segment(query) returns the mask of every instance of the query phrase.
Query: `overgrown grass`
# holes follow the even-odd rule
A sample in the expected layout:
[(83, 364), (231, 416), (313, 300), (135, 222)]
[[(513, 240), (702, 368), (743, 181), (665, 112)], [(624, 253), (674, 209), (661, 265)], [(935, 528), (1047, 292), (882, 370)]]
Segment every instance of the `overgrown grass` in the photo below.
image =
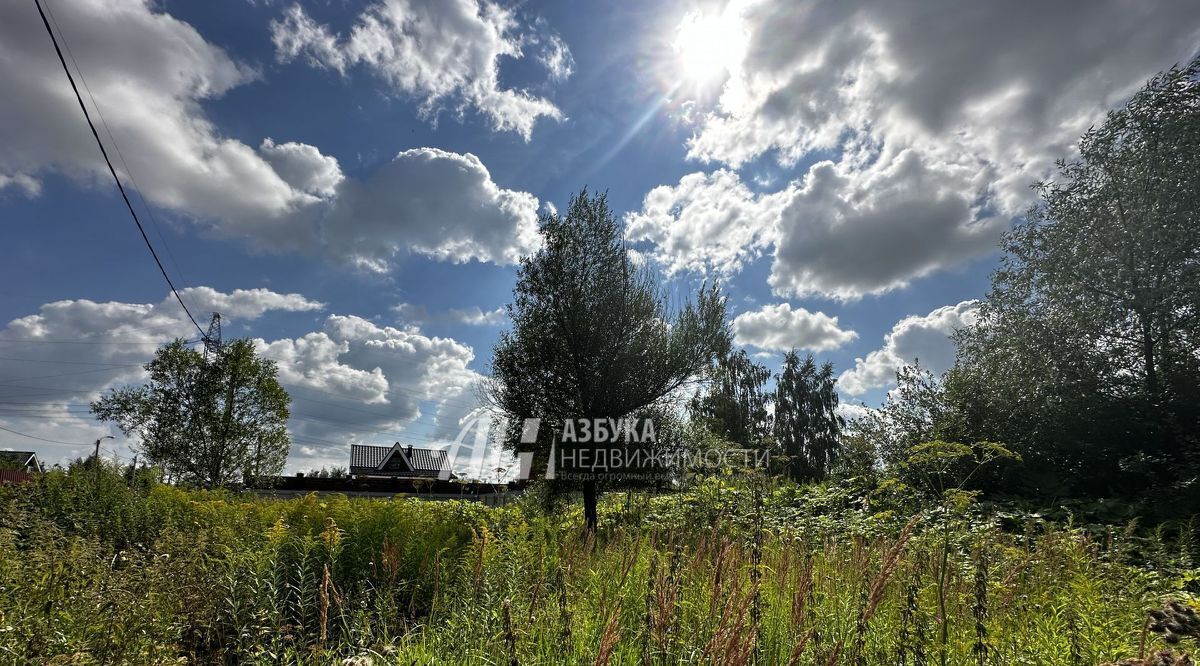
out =
[(759, 488), (711, 481), (685, 494), (653, 497), (613, 493), (603, 505), (602, 528), (593, 536), (581, 530), (578, 510), (549, 516), (522, 504), (490, 509), (471, 503), (347, 499), (339, 496), (281, 500), (183, 490), (148, 483), (131, 489), (115, 474), (49, 474), (36, 488), (0, 490), (0, 660), (9, 663), (276, 663), (663, 664), (680, 663), (887, 664), (1094, 664), (1138, 655), (1146, 608), (1189, 585), (1193, 542), (1183, 541), (1167, 564), (1147, 561), (1147, 541), (1115, 529), (1099, 532), (1029, 520), (1006, 523), (968, 513), (922, 510), (918, 502), (874, 499), (830, 486)]

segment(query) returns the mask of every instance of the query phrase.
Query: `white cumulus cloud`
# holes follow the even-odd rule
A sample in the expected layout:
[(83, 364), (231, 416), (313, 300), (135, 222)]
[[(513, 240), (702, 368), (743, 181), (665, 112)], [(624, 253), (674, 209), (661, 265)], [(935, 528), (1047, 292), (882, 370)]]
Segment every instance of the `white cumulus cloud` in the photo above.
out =
[(500, 307), (486, 311), (477, 306), (473, 306), (465, 308), (452, 308), (439, 312), (431, 312), (423, 305), (407, 303), (401, 303), (391, 308), (400, 319), (411, 324), (417, 324), (435, 322), (446, 322), (472, 326), (498, 326), (507, 321), (507, 313), (504, 307)]
[[(321, 328), (292, 338), (254, 339), (260, 354), (276, 362), (280, 381), (293, 397), (289, 429), (295, 441), (288, 468), (304, 470), (325, 465), (346, 466), (350, 442), (390, 443), (399, 439), (420, 446), (437, 446), (451, 425), (480, 406), (474, 388), (481, 377), (468, 367), (475, 355), (471, 348), (453, 339), (424, 335), (416, 326), (402, 329), (382, 326), (356, 316), (329, 315)], [(194, 339), (198, 334), (170, 294), (157, 304), (65, 300), (44, 304), (37, 313), (15, 319), (0, 330), (0, 426), (52, 442), (0, 431), (0, 448), (33, 449), (52, 462), (87, 453), (91, 441), (116, 430), (91, 418), (86, 405), (108, 388), (145, 380), (143, 367), (161, 344), (175, 338)], [(185, 300), (196, 309), (217, 309), (237, 322), (250, 322), (272, 311), (314, 311), (323, 305), (297, 294), (281, 294), (262, 289), (219, 292), (206, 286), (180, 291)], [(131, 442), (120, 440), (107, 444), (128, 461), (132, 456)]]
[(474, 260), (511, 265), (538, 246), (537, 220), (538, 200), (528, 193), (501, 188), (493, 181), (487, 168), (472, 154), (460, 154), (432, 148), (420, 148), (403, 151), (364, 181), (344, 180), (333, 200), (313, 205), (309, 212), (329, 253), (358, 264), (385, 270), (394, 256), (408, 251), (458, 263)]
[[(384, 0), (366, 7), (347, 36), (339, 35), (313, 20), (299, 5), (293, 5), (271, 24), (272, 39), (279, 60), (289, 61), (302, 56), (313, 65), (345, 74), (351, 67), (365, 66), (398, 93), (419, 98), (423, 115), (434, 117), (444, 102), (455, 104), (457, 113), (469, 107), (489, 117), (496, 131), (515, 131), (528, 141), (537, 118), (561, 119), (562, 114), (552, 102), (520, 90), (500, 88), (501, 59), (522, 57), (521, 24), (512, 11), (489, 0)], [(565, 47), (560, 51), (549, 52), (551, 73), (564, 77), (570, 72), (570, 56)]]
[(296, 189), (318, 196), (327, 197), (335, 193), (337, 185), (344, 179), (338, 161), (333, 157), (322, 155), (316, 147), (306, 144), (294, 142), (276, 143), (269, 137), (264, 139), (258, 150), (261, 155), (276, 171), (278, 175)]
[[(88, 414), (87, 403), (97, 398), (104, 389), (145, 379), (143, 367), (160, 345), (176, 338), (195, 339), (199, 334), (170, 293), (157, 303), (98, 302), (82, 299), (56, 301), (42, 305), (36, 313), (14, 319), (0, 329), (0, 426), (57, 442), (79, 443), (79, 447), (27, 438), (8, 432), (0, 432), (0, 447), (31, 448), (51, 462), (86, 453), (86, 444), (110, 431), (109, 426), (98, 423)], [(314, 311), (324, 306), (298, 294), (281, 294), (262, 289), (237, 290), (225, 293), (204, 286), (181, 290), (181, 295), (198, 317), (213, 309), (237, 322), (251, 322), (271, 311)], [(130, 452), (122, 444), (112, 444), (126, 454)]]
[[(293, 417), (289, 427), (297, 443), (311, 448), (311, 454), (302, 453), (289, 464), (300, 470), (331, 463), (345, 466), (350, 442), (388, 444), (396, 441), (433, 446), (440, 445), (429, 432), (436, 432), (444, 418), (439, 416), (443, 412), (458, 414), (477, 405), (471, 388), (480, 377), (467, 366), (474, 358), (473, 349), (450, 338), (425, 336), (417, 327), (400, 328), (381, 326), (356, 316), (330, 315), (321, 329), (296, 338), (256, 341), (263, 356), (278, 362), (280, 379), (293, 398)], [(423, 404), (431, 407), (428, 413), (422, 410)]]
[[(116, 166), (129, 165), (144, 196), (158, 205), (206, 217), (273, 220), (310, 196), (290, 186), (253, 148), (223, 135), (206, 117), (200, 105), (256, 78), (255, 70), (230, 58), (223, 50), (207, 42), (195, 29), (142, 0), (68, 0), (54, 4), (56, 22), (91, 92), (84, 99), (93, 96), (125, 160)], [(27, 193), (37, 194), (36, 182), (46, 171), (62, 171), (88, 182), (104, 183), (109, 176), (34, 6), (24, 3), (5, 3), (0, 6), (0, 83), (7, 101), (0, 108), (0, 184), (19, 184)], [(92, 118), (100, 125), (99, 113), (92, 107)]]
[(826, 296), (846, 300), (907, 286), (909, 281), (993, 250), (1008, 222), (1003, 218), (985, 215), (971, 196), (970, 176), (962, 170), (944, 165), (933, 169), (912, 151), (895, 156), (883, 156), (866, 168), (826, 161), (814, 165), (789, 197), (776, 235), (774, 260), (769, 281), (775, 293), (787, 296)]
[(625, 215), (626, 237), (630, 241), (652, 243), (652, 256), (671, 273), (687, 270), (725, 274), (736, 272), (747, 261), (757, 256), (771, 239), (786, 195), (758, 196), (751, 192), (733, 171), (721, 169), (709, 174), (695, 173), (684, 176), (677, 185), (655, 187), (644, 196), (641, 209)]
[(1078, 136), (1154, 74), (1192, 56), (1200, 39), (1200, 16), (1187, 0), (1167, 0), (1152, 6), (1118, 0), (1097, 0), (1086, 7), (1021, 0), (996, 4), (956, 3), (931, 11), (917, 0), (882, 3), (851, 0), (733, 0), (721, 15), (747, 43), (736, 54), (714, 105), (692, 99), (695, 130), (687, 146), (690, 158), (742, 171), (738, 177), (748, 183), (756, 160), (772, 160), (788, 170), (800, 167), (806, 172), (774, 193), (785, 200), (778, 218), (767, 224), (756, 212), (739, 212), (726, 227), (736, 241), (712, 236), (714, 245), (685, 260), (687, 251), (723, 211), (733, 211), (775, 196), (749, 193), (739, 182), (724, 182), (702, 209), (687, 211), (689, 191), (722, 173), (686, 175), (679, 185), (654, 189), (635, 216), (638, 236), (660, 246), (653, 256), (670, 269), (707, 267), (713, 262), (730, 269), (758, 251), (773, 253), (770, 281), (776, 294), (784, 297), (823, 296), (846, 300), (882, 293), (993, 250), (1000, 231), (1030, 202), (1029, 184), (1047, 176), (1057, 158), (1071, 155)]
[(839, 327), (838, 318), (819, 312), (810, 312), (803, 308), (793, 308), (787, 303), (766, 305), (756, 311), (743, 312), (736, 317), (732, 323), (736, 343), (770, 351), (786, 351), (794, 348), (815, 351), (826, 351), (835, 349), (857, 338), (858, 334), (851, 330), (844, 330)]
[(894, 384), (895, 372), (904, 365), (919, 362), (922, 367), (939, 374), (951, 368), (955, 359), (955, 348), (950, 336), (956, 331), (975, 323), (978, 303), (972, 300), (938, 308), (924, 316), (916, 315), (903, 318), (885, 335), (883, 347), (867, 354), (866, 358), (856, 358), (854, 367), (842, 373), (838, 380), (839, 389), (851, 395), (861, 395), (869, 390)]
[[(204, 39), (193, 27), (146, 0), (62, 0), (54, 5), (56, 21), (88, 84), (85, 98), (125, 185), (136, 188), (150, 202), (217, 236), (241, 239), (262, 250), (303, 252), (386, 272), (394, 255), (415, 253), (453, 262), (476, 260), (510, 264), (535, 245), (537, 199), (528, 193), (501, 188), (476, 156), (423, 147), (405, 151), (383, 166), (356, 179), (346, 178), (337, 159), (310, 144), (267, 137), (256, 148), (224, 134), (207, 116), (203, 105), (239, 86), (253, 85), (260, 73)], [(63, 172), (83, 184), (108, 190), (113, 184), (32, 4), (0, 4), (0, 84), (8, 101), (0, 106), (0, 192), (10, 196), (39, 196), (42, 176)], [(438, 78), (437, 67), (447, 68), (446, 80), (455, 80), (454, 70), (472, 61), (470, 43), (451, 40), (443, 57), (427, 44), (426, 77)], [(504, 12), (490, 9), (471, 20), (507, 22)], [(452, 3), (435, 3), (429, 12), (450, 11)]]

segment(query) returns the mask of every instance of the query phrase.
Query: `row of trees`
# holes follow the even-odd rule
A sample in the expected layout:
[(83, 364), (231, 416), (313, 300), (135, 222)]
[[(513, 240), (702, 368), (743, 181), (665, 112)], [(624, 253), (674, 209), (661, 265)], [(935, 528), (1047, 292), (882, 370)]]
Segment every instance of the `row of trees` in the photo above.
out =
[(818, 366), (811, 354), (802, 359), (795, 350), (785, 353), (781, 371), (775, 377), (775, 388), (767, 392), (766, 385), (773, 375), (767, 367), (753, 362), (744, 350), (739, 349), (727, 356), (712, 370), (707, 382), (689, 402), (689, 414), (700, 426), (723, 440), (745, 448), (769, 451), (783, 462), (778, 469), (794, 480), (802, 482), (822, 479), (832, 470), (837, 460), (844, 420), (838, 413), (838, 397), (833, 368), (829, 362)]
[(979, 481), (984, 489), (1045, 499), (1066, 496), (1155, 498), (1161, 509), (1196, 511), (1200, 476), (1200, 77), (1199, 60), (1156, 76), (1121, 109), (1081, 137), (1078, 158), (1058, 163), (1058, 179), (1037, 185), (1040, 200), (1003, 240), (1004, 256), (974, 325), (956, 334), (957, 364), (942, 378), (914, 366), (899, 373), (898, 387), (882, 410), (854, 426), (878, 444), (883, 464), (893, 466), (910, 446), (927, 440), (1002, 442), (1025, 460)]
[[(1078, 158), (1059, 163), (1059, 179), (1037, 185), (1040, 200), (1003, 240), (1003, 260), (974, 325), (958, 333), (956, 366), (940, 378), (916, 366), (902, 369), (884, 406), (847, 426), (840, 417), (833, 368), (789, 352), (769, 391), (772, 372), (732, 346), (726, 300), (717, 285), (707, 285), (677, 306), (650, 269), (632, 258), (605, 197), (579, 193), (562, 214), (546, 213), (540, 219), (543, 248), (522, 260), (509, 313), (512, 324), (496, 344), (486, 396), (513, 424), (504, 437), (511, 450), (534, 453), (535, 468), (546, 462), (555, 436), (567, 420), (656, 418), (662, 439), (679, 443), (684, 421), (730, 446), (771, 451), (784, 463), (778, 470), (798, 481), (820, 480), (839, 465), (859, 473), (902, 470), (913, 451), (927, 442), (1001, 443), (1024, 460), (975, 478), (984, 489), (1041, 497), (1136, 495), (1165, 488), (1195, 499), (1200, 469), (1200, 167), (1200, 60), (1160, 75), (1080, 140)], [(163, 348), (149, 366), (150, 384), (111, 392), (93, 405), (95, 414), (141, 440), (146, 456), (179, 481), (219, 486), (281, 471), (287, 452), (288, 397), (276, 380), (274, 364), (257, 358), (249, 340), (228, 343), (210, 360), (180, 341)], [(586, 521), (594, 526), (599, 483), (583, 482)], [(536, 441), (524, 441), (524, 418), (542, 419)]]

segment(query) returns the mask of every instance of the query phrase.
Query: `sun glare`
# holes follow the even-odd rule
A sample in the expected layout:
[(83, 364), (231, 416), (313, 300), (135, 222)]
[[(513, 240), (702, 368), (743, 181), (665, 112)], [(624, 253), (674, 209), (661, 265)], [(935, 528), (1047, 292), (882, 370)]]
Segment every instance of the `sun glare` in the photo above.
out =
[(714, 84), (724, 79), (738, 63), (744, 50), (746, 38), (739, 17), (729, 12), (718, 15), (708, 15), (698, 12), (692, 12), (685, 16), (677, 29), (676, 37), (673, 43), (683, 77), (695, 84)]

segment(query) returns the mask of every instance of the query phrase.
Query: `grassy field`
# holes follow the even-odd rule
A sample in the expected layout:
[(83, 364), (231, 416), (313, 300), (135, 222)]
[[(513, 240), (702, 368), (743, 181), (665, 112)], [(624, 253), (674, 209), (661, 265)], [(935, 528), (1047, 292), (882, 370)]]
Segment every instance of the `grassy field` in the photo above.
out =
[(1147, 609), (1195, 584), (1194, 545), (1188, 529), (1139, 537), (1132, 528), (1081, 528), (1028, 516), (984, 516), (977, 507), (924, 509), (916, 499), (886, 501), (840, 486), (791, 487), (708, 481), (687, 493), (653, 497), (611, 492), (602, 504), (602, 526), (593, 537), (582, 530), (577, 507), (547, 515), (530, 501), (493, 509), (462, 502), (351, 500), (339, 496), (281, 500), (198, 492), (145, 483), (129, 488), (117, 474), (51, 473), (35, 488), (0, 490), (0, 659), (5, 663), (161, 663), (774, 664), (1093, 664), (1124, 659), (1162, 647), (1155, 634), (1142, 638)]

